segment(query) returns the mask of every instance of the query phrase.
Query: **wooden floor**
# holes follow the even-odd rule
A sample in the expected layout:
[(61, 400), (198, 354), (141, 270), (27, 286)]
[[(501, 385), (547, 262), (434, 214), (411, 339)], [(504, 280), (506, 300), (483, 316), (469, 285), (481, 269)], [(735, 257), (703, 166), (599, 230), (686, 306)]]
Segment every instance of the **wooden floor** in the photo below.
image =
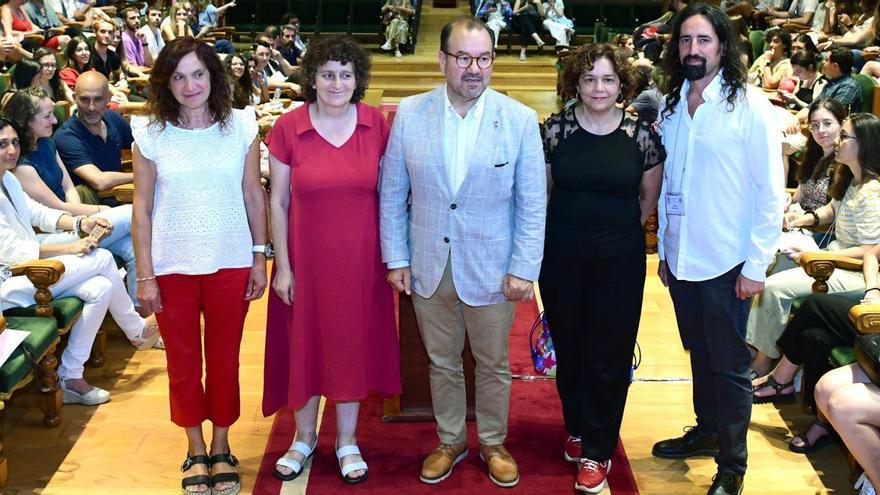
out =
[[(168, 419), (167, 379), (163, 352), (155, 350), (135, 352), (120, 334), (111, 335), (107, 364), (102, 369), (87, 369), (86, 378), (112, 392), (112, 402), (97, 407), (65, 406), (60, 427), (43, 429), (33, 390), (20, 393), (7, 407), (3, 431), (10, 472), (6, 494), (179, 494), (179, 468), (186, 450), (185, 436)], [(630, 393), (621, 435), (642, 494), (704, 494), (716, 469), (712, 460), (668, 461), (651, 457), (651, 444), (660, 439), (681, 434), (682, 427), (693, 423), (687, 355), (681, 350), (670, 299), (656, 276), (656, 256), (649, 257), (648, 278), (639, 339), (643, 359)], [(771, 405), (755, 406), (749, 440), (750, 461), (745, 494), (770, 494), (851, 493), (842, 452), (833, 446), (810, 458), (791, 453), (785, 448), (792, 427), (803, 428), (809, 419), (794, 406), (778, 409)], [(265, 298), (250, 306), (241, 357), (242, 416), (232, 431), (232, 448), (242, 462), (243, 494), (251, 492), (273, 419), (262, 417), (260, 410), (265, 319)], [(554, 69), (555, 57), (530, 54), (527, 62), (520, 62), (515, 54), (501, 54), (497, 60), (492, 84), (536, 109), (541, 119), (556, 109)], [(439, 12), (425, 5), (418, 53), (399, 60), (384, 54), (374, 56), (374, 71), (420, 72), (417, 83), (398, 91), (425, 90), (442, 83), (437, 73), (438, 28), (458, 11)], [(281, 493), (303, 494), (307, 475), (285, 485)], [(378, 79), (372, 88), (400, 81)], [(388, 94), (390, 102), (401, 98)]]
[[(112, 402), (96, 407), (67, 406), (63, 410), (63, 421), (57, 429), (42, 428), (33, 390), (20, 393), (8, 407), (4, 427), (10, 474), (6, 494), (178, 494), (179, 470), (186, 448), (185, 435), (168, 421), (167, 382), (163, 352), (156, 350), (134, 352), (121, 334), (111, 335), (107, 365), (100, 369), (86, 369), (87, 379), (112, 391)], [(642, 364), (636, 374), (637, 381), (631, 389), (621, 436), (642, 494), (704, 494), (716, 469), (710, 458), (691, 461), (669, 461), (652, 458), (649, 451), (656, 440), (681, 433), (681, 427), (692, 422), (688, 359), (680, 346), (669, 296), (655, 275), (656, 257), (651, 255), (639, 341), (642, 351)], [(780, 410), (771, 405), (755, 406), (749, 440), (750, 461), (745, 494), (768, 494), (850, 493), (845, 462), (839, 448), (831, 447), (810, 458), (788, 452), (785, 446), (792, 423), (801, 429), (808, 419), (793, 405)], [(263, 418), (260, 412), (266, 298), (253, 304), (247, 322), (241, 358), (242, 416), (232, 431), (233, 450), (242, 462), (244, 493), (250, 493), (271, 426), (271, 418)], [(303, 494), (307, 476), (286, 484), (282, 493)]]

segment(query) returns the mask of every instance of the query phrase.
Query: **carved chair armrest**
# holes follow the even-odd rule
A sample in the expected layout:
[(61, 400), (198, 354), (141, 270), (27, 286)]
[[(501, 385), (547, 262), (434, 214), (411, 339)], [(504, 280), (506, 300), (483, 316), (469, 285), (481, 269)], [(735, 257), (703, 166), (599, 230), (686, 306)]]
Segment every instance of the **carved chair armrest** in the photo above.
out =
[(64, 265), (59, 261), (55, 260), (32, 260), (17, 265), (11, 268), (11, 272), (12, 276), (16, 276), (25, 275), (36, 289), (35, 297), (36, 303), (36, 315), (40, 317), (53, 317), (53, 309), (50, 304), (52, 297), (49, 287), (58, 282), (65, 269)]
[(862, 267), (862, 260), (830, 253), (820, 252), (803, 253), (800, 263), (806, 274), (815, 279), (811, 289), (815, 293), (827, 293), (828, 289), (827, 282), (835, 268), (851, 271), (861, 271)]
[(850, 319), (858, 331), (863, 334), (872, 333), (880, 333), (880, 304), (860, 304), (851, 308), (849, 312)]

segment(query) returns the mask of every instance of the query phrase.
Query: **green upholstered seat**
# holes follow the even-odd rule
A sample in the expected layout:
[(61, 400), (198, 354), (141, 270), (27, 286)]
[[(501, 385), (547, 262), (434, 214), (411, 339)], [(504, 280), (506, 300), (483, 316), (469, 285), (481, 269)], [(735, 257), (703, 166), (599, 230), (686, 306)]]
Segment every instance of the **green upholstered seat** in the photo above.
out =
[(839, 367), (845, 366), (853, 363), (856, 361), (855, 356), (855, 352), (853, 347), (842, 346), (832, 349), (829, 355), (829, 359), (832, 365)]
[(765, 50), (765, 35), (763, 31), (758, 30), (754, 31), (749, 31), (749, 42), (751, 46), (753, 56), (752, 61), (756, 60)]
[[(55, 318), (57, 321), (58, 328), (68, 328), (79, 316), (82, 311), (84, 304), (79, 298), (72, 297), (62, 297), (54, 299), (50, 303), (53, 308)], [(35, 317), (36, 305), (32, 305), (24, 308), (14, 308), (8, 309), (3, 312), (4, 316), (11, 317)]]
[(0, 393), (6, 394), (12, 392), (15, 387), (32, 369), (31, 365), (26, 358), (22, 347), (26, 345), (32, 350), (35, 358), (43, 355), (55, 341), (58, 336), (57, 323), (51, 319), (35, 317), (7, 317), (7, 328), (29, 331), (29, 335), (22, 344), (16, 349), (8, 360), (0, 368)]
[(863, 102), (863, 107), (860, 109), (853, 109), (850, 111), (854, 113), (859, 111), (868, 113), (872, 112), (873, 107), (874, 91), (875, 81), (873, 77), (863, 74), (857, 74), (853, 76), (861, 91)]

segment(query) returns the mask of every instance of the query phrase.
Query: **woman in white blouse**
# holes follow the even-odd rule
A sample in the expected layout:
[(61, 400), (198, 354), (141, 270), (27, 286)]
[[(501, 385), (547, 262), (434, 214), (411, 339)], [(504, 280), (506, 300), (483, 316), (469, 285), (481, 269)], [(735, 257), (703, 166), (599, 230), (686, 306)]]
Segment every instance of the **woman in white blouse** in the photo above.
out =
[[(261, 297), (267, 284), (266, 257), (271, 247), (267, 245), (266, 212), (259, 168), (258, 129), (252, 109), (233, 110), (229, 84), (220, 61), (209, 44), (185, 36), (169, 42), (155, 61), (151, 75), (147, 116), (132, 119), (135, 193), (134, 199), (133, 232), (138, 274), (138, 299), (145, 311), (155, 311), (165, 343), (170, 390), (171, 420), (186, 431), (189, 446), (182, 479), (183, 493), (229, 495), (240, 493), (237, 459), (229, 452), (228, 429), (239, 417), (238, 355), (248, 303)], [(209, 450), (202, 432), (202, 422), (212, 422), (212, 438)], [(202, 384), (202, 315), (204, 319), (205, 380)]]
[[(98, 248), (98, 242), (88, 237), (65, 243), (43, 242), (35, 235), (33, 226), (45, 232), (72, 231), (85, 235), (99, 225), (106, 228), (112, 228), (110, 222), (103, 218), (69, 215), (63, 211), (46, 207), (30, 198), (10, 170), (16, 166), (20, 151), (18, 133), (12, 121), (0, 114), (0, 265), (12, 266), (29, 260), (51, 258), (61, 262), (66, 269), (58, 282), (50, 288), (54, 297), (74, 296), (85, 302), (82, 314), (72, 327), (67, 346), (62, 355), (59, 371), (65, 404), (97, 405), (110, 400), (109, 393), (86, 382), (83, 377), (83, 367), (90, 354), (96, 334), (108, 310), (135, 348), (145, 349), (155, 344), (159, 337), (154, 318), (143, 319), (136, 312), (116, 267), (113, 257), (108, 251)], [(24, 276), (10, 278), (0, 286), (0, 294), (4, 307), (25, 307), (35, 304), (35, 289)]]

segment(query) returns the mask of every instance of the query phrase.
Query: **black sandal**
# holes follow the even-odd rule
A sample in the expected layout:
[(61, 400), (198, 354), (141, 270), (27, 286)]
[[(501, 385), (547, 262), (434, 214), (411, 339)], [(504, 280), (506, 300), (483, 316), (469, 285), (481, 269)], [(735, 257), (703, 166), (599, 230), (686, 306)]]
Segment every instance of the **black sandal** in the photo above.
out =
[[(211, 493), (211, 477), (204, 474), (185, 477), (181, 483), (183, 495), (206, 495)], [(185, 472), (197, 464), (203, 464), (209, 467), (210, 460), (207, 455), (196, 455), (192, 456), (187, 456), (181, 468), (181, 472)], [(206, 491), (191, 491), (186, 489), (187, 486), (195, 486), (197, 485), (204, 485), (208, 487)]]
[[(801, 454), (809, 454), (823, 447), (832, 441), (836, 435), (836, 433), (832, 426), (823, 421), (816, 419), (805, 432), (799, 433), (789, 442), (788, 447), (790, 451)], [(813, 443), (808, 440), (808, 433), (813, 425), (817, 426), (826, 433), (821, 436)], [(798, 446), (793, 443), (795, 439), (800, 439), (803, 444), (802, 446)]]
[[(767, 381), (764, 383), (753, 387), (753, 404), (761, 404), (780, 401), (794, 400), (796, 393), (794, 390), (794, 381), (781, 384), (771, 374), (767, 376)], [(774, 390), (776, 394), (765, 396), (760, 396), (754, 395), (757, 391), (768, 387)], [(792, 392), (783, 394), (782, 390), (790, 387), (793, 389)]]
[[(238, 495), (241, 489), (240, 476), (238, 472), (224, 472), (210, 475), (211, 490), (213, 495)], [(239, 464), (237, 458), (230, 453), (222, 453), (211, 456), (209, 460), (209, 466), (213, 468), (213, 464), (224, 463), (236, 468)], [(229, 483), (235, 483), (224, 490), (215, 488), (218, 483)]]

